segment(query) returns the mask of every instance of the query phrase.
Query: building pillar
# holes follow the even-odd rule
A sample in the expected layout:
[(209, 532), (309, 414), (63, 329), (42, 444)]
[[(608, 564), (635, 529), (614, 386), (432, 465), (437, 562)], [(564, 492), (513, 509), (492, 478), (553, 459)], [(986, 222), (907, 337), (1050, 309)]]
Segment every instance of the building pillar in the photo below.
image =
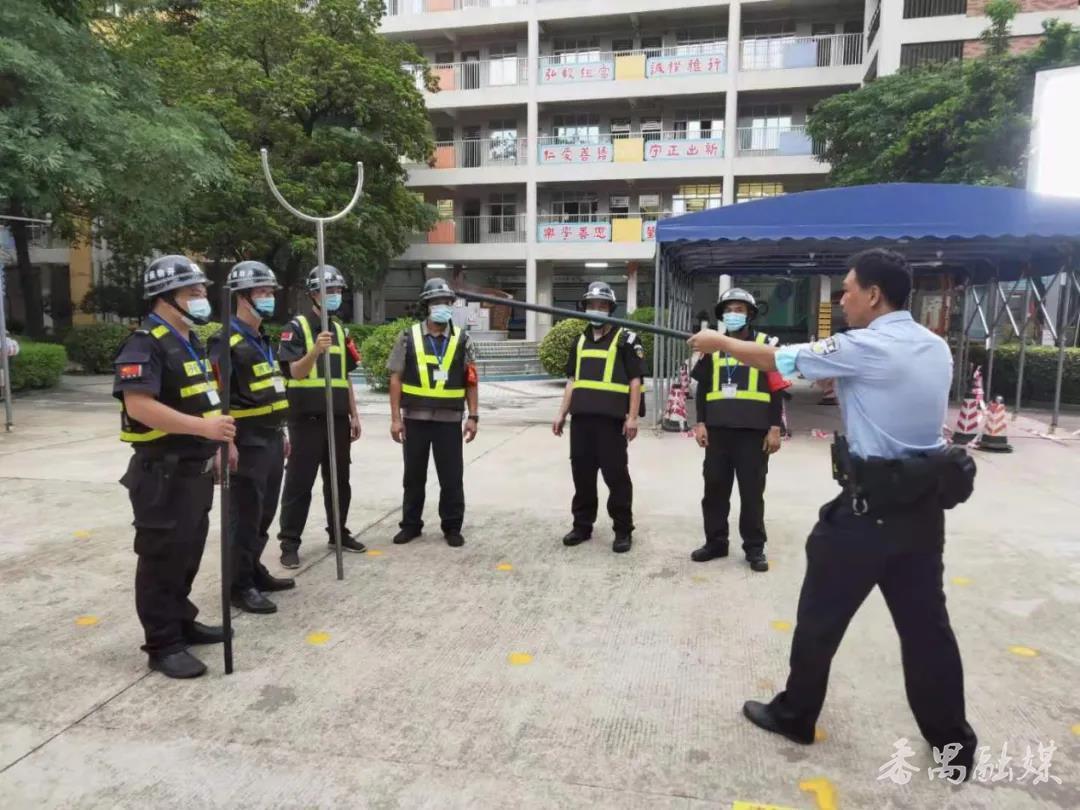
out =
[(725, 169), (722, 190), (724, 206), (735, 203), (736, 182), (735, 177), (735, 162), (738, 152), (738, 83), (741, 49), (741, 0), (731, 0), (729, 7), (725, 106), (724, 141)]
[(627, 266), (628, 271), (627, 276), (626, 310), (627, 314), (631, 314), (637, 309), (638, 289), (638, 276), (639, 264), (635, 261), (630, 261)]
[(725, 274), (719, 275), (718, 296), (722, 296), (726, 291), (732, 288), (733, 284), (731, 275)]
[(904, 24), (903, 15), (904, 3), (881, 0), (880, 9), (879, 28), (876, 38), (879, 42), (877, 52), (877, 76), (891, 75), (899, 70), (902, 49), (901, 30)]
[(832, 336), (831, 278), (827, 275), (819, 275), (818, 311), (817, 318), (817, 328), (816, 339), (820, 340)]
[(93, 249), (91, 229), (89, 223), (80, 223), (75, 244), (69, 251), (69, 285), (72, 308), (72, 325), (86, 325), (94, 322), (94, 315), (81, 311), (81, 304), (93, 285), (93, 266), (92, 259)]
[(381, 279), (369, 288), (370, 295), (371, 323), (378, 325), (384, 323), (386, 319), (385, 306), (385, 279)]
[[(536, 302), (541, 305), (548, 306), (553, 306), (554, 298), (554, 264), (550, 262), (538, 262), (537, 267), (537, 287)], [(553, 322), (553, 315), (536, 313), (537, 327), (537, 335), (536, 340), (542, 340), (552, 328)]]
[[(538, 88), (537, 69), (539, 57), (539, 21), (531, 14), (528, 25), (527, 68), (529, 92), (527, 107), (527, 137), (526, 150), (529, 157), (526, 187), (526, 221), (525, 225), (526, 255), (526, 302), (537, 303), (539, 290), (536, 259), (538, 198), (537, 183), (538, 106), (536, 99)], [(540, 323), (537, 313), (529, 311), (526, 315), (526, 340), (535, 341), (540, 339)], [(531, 0), (530, 5), (535, 6), (536, 0)]]
[(364, 324), (364, 294), (362, 289), (358, 289), (353, 292), (353, 318), (355, 323), (360, 324)]

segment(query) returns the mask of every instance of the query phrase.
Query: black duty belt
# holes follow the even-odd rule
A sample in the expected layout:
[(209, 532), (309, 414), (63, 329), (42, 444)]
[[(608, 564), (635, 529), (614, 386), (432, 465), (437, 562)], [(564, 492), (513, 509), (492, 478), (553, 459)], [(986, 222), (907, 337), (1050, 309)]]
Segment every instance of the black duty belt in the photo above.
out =
[(188, 477), (194, 477), (209, 474), (214, 470), (214, 458), (183, 458), (170, 454), (148, 454), (138, 453), (137, 457), (144, 470), (151, 471), (160, 469), (166, 472)]
[(832, 445), (833, 478), (843, 487), (845, 495), (851, 498), (852, 510), (856, 515), (902, 509), (934, 498), (942, 508), (950, 509), (967, 500), (973, 491), (976, 468), (974, 462), (961, 447), (951, 447), (940, 453), (926, 454), (900, 459), (867, 458), (862, 459), (851, 454), (846, 437), (837, 434)]

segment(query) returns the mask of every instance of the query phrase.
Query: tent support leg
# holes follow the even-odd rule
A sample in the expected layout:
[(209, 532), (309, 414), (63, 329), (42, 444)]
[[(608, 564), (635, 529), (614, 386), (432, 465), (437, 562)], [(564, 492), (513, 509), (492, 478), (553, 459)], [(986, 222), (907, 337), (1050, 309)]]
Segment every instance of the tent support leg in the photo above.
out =
[(1030, 317), (1031, 295), (1032, 286), (1031, 279), (1025, 276), (1026, 286), (1022, 324), (1020, 332), (1020, 351), (1019, 355), (1015, 406), (1012, 418), (1015, 421), (1019, 414), (1021, 408), (1027, 344), (1027, 331)]
[(1058, 358), (1053, 411), (1049, 433), (1054, 435), (1059, 421), (1065, 356), (1072, 287), (1068, 271), (1065, 271), (1064, 293), (1061, 305), (1061, 314), (1058, 323)]

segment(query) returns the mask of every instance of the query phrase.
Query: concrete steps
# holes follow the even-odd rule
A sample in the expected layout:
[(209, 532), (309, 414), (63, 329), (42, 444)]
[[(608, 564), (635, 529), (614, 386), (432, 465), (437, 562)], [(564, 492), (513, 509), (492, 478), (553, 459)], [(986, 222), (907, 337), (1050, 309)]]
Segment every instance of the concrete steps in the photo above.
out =
[(490, 378), (494, 376), (504, 377), (541, 375), (545, 373), (540, 363), (538, 352), (538, 343), (530, 341), (505, 340), (487, 341), (479, 340), (473, 343), (477, 356), (478, 372), (482, 378)]

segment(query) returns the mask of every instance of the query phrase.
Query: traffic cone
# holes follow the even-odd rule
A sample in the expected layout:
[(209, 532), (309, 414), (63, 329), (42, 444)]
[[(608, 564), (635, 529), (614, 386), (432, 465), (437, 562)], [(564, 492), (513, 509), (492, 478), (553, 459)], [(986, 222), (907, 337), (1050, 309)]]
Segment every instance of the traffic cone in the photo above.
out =
[(1012, 452), (1013, 448), (1009, 444), (1007, 436), (1007, 414), (1003, 397), (997, 396), (989, 407), (984, 433), (975, 446), (979, 449), (988, 451), (1005, 453)]
[(685, 363), (680, 368), (680, 377), (678, 383), (673, 383), (669, 391), (669, 395), (661, 425), (664, 431), (686, 433), (689, 429), (686, 408), (686, 401), (689, 384), (689, 379)]
[(964, 398), (958, 415), (956, 428), (952, 434), (951, 440), (953, 444), (966, 445), (976, 438), (980, 421), (980, 417), (976, 399), (973, 392), (969, 392)]

